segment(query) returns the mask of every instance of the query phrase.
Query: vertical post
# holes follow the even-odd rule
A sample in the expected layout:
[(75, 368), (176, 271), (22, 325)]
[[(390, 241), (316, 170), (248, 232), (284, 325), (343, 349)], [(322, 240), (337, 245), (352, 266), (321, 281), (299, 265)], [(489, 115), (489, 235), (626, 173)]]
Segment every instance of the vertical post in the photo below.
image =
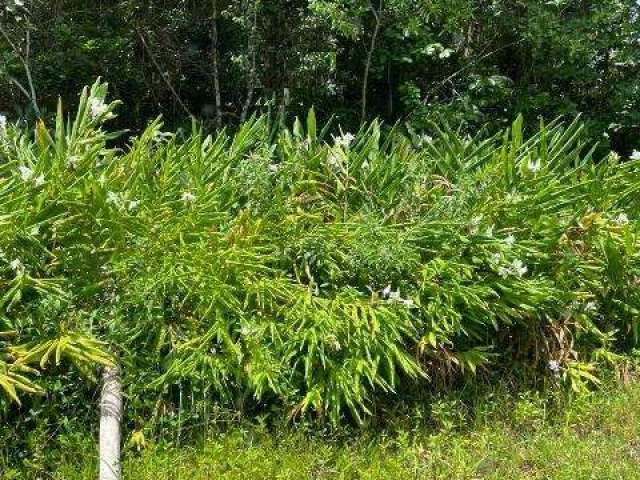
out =
[(99, 480), (121, 480), (121, 460), (120, 456), (121, 440), (122, 398), (120, 370), (117, 366), (103, 368), (103, 383), (100, 402), (99, 464)]

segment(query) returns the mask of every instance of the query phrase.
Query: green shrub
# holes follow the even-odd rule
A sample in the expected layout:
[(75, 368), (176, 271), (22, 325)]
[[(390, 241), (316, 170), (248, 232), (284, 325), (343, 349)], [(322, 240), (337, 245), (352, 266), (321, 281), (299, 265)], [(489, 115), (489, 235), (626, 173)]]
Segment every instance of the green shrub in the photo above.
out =
[(594, 160), (580, 123), (543, 125), (530, 139), (522, 138), (522, 117), (501, 135), (485, 139), (464, 137), (445, 126), (434, 126), (430, 137), (407, 136), (395, 129), (384, 133), (375, 121), (355, 134), (329, 138), (316, 127), (313, 111), (290, 131), (269, 124), (266, 118), (251, 119), (234, 135), (206, 136), (196, 124), (190, 134), (168, 134), (156, 120), (124, 150), (113, 149), (103, 123), (114, 116), (115, 103), (105, 103), (106, 85), (98, 83), (83, 92), (75, 120), (66, 120), (60, 106), (55, 127), (37, 123), (34, 133), (12, 125), (0, 132), (0, 282), (1, 328), (0, 387), (5, 394), (5, 408), (48, 385), (52, 376), (71, 368), (91, 378), (96, 366), (117, 361), (123, 366), (129, 402), (129, 420), (139, 426), (152, 418), (179, 416), (190, 406), (213, 402), (255, 412), (284, 411), (295, 417), (312, 412), (337, 424), (347, 416), (359, 422), (371, 414), (381, 398), (415, 389), (444, 389), (461, 375), (518, 371), (549, 384), (563, 383), (579, 390), (597, 382), (597, 368), (620, 361), (638, 340), (638, 226), (640, 177), (639, 160), (623, 162), (613, 156)]

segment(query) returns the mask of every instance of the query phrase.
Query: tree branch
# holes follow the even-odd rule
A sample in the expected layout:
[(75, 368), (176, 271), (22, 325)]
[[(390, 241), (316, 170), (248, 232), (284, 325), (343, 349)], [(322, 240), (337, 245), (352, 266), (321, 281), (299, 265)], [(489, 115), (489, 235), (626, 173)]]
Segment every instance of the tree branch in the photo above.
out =
[(169, 80), (168, 75), (165, 75), (156, 59), (147, 42), (143, 34), (139, 28), (135, 28), (144, 47), (147, 51), (150, 57), (152, 62), (164, 81), (174, 97), (178, 103), (188, 116), (195, 120), (195, 117), (190, 111), (186, 105), (182, 100), (173, 86)]
[(382, 20), (383, 0), (380, 0), (378, 12), (371, 3), (370, 6), (376, 21), (374, 31), (372, 35), (369, 49), (368, 49), (363, 78), (361, 97), (361, 111), (360, 122), (363, 123), (366, 117), (367, 101), (368, 79), (374, 51)]

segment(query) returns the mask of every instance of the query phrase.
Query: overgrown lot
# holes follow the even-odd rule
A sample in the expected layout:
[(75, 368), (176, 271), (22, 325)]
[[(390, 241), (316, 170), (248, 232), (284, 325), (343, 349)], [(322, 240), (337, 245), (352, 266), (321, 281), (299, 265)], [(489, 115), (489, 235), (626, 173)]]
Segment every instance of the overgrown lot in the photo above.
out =
[(116, 104), (105, 102), (106, 85), (98, 83), (82, 95), (76, 116), (67, 118), (60, 108), (56, 125), (2, 126), (0, 133), (0, 387), (6, 435), (33, 424), (51, 433), (64, 412), (74, 411), (76, 421), (96, 403), (91, 378), (101, 364), (121, 364), (127, 396), (126, 422), (131, 431), (147, 431), (166, 421), (178, 427), (200, 419), (218, 407), (267, 418), (313, 419), (331, 424), (370, 422), (389, 405), (421, 394), (453, 388), (468, 374), (487, 382), (507, 375), (523, 385), (584, 391), (598, 382), (599, 369), (626, 361), (638, 341), (639, 278), (638, 232), (640, 159), (592, 158), (592, 141), (581, 136), (581, 122), (544, 124), (526, 134), (520, 117), (500, 136), (471, 138), (441, 124), (419, 134), (405, 128), (386, 129), (374, 122), (353, 135), (334, 128), (333, 136), (316, 124), (313, 113), (289, 130), (262, 117), (245, 123), (234, 135), (205, 136), (195, 124), (191, 133), (166, 134), (158, 120), (124, 149), (113, 149), (104, 122), (115, 115)]
[[(515, 395), (495, 386), (486, 392), (477, 391), (467, 399), (457, 394), (443, 396), (432, 402), (431, 414), (426, 416), (417, 409), (395, 417), (394, 423), (381, 430), (354, 431), (346, 429), (330, 433), (313, 427), (265, 429), (252, 424), (241, 423), (221, 431), (212, 426), (207, 441), (196, 440), (185, 443), (148, 441), (144, 446), (129, 440), (125, 452), (124, 477), (139, 480), (282, 479), (355, 479), (514, 480), (637, 480), (640, 466), (640, 385), (633, 383), (625, 387), (609, 385), (593, 393), (572, 398), (534, 393)], [(64, 448), (46, 452), (47, 468), (32, 468), (24, 475), (7, 470), (5, 480), (48, 478), (59, 480), (84, 480), (97, 478), (97, 454), (92, 437), (86, 433), (66, 436)]]

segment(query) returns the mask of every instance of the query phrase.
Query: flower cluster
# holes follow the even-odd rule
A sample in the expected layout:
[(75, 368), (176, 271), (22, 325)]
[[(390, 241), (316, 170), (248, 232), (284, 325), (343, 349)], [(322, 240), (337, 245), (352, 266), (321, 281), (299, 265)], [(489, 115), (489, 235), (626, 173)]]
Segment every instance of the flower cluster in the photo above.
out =
[(281, 166), (278, 164), (274, 163), (270, 163), (268, 166), (268, 169), (271, 174), (276, 175), (280, 170)]
[(418, 137), (417, 144), (417, 148), (421, 148), (428, 144), (432, 144), (433, 142), (433, 138), (427, 134), (423, 134)]
[(138, 200), (130, 200), (126, 198), (126, 196), (121, 193), (108, 191), (107, 196), (106, 202), (115, 206), (119, 209), (125, 209), (131, 211), (137, 209), (140, 203)]
[(34, 171), (30, 168), (22, 165), (18, 167), (18, 168), (21, 179), (25, 182), (33, 182), (36, 187), (40, 187), (45, 183), (45, 179), (43, 174), (36, 176)]
[(353, 134), (347, 132), (338, 137), (334, 137), (334, 144), (337, 146), (343, 147), (344, 148), (349, 147), (355, 138)]
[(328, 165), (333, 168), (339, 168), (339, 167), (341, 163), (340, 157), (334, 152), (330, 152), (327, 157), (326, 160)]
[(598, 306), (597, 302), (593, 301), (590, 301), (585, 304), (584, 309), (585, 312), (589, 312), (594, 313), (592, 312), (597, 312), (598, 308)]
[(393, 292), (392, 287), (390, 284), (383, 288), (380, 292), (380, 296), (384, 299), (391, 303), (395, 303), (410, 307), (414, 306), (414, 300), (407, 298), (402, 298), (399, 288), (394, 291)]
[(522, 277), (528, 272), (528, 268), (520, 259), (515, 259), (512, 263), (505, 266), (498, 267), (498, 273), (502, 278), (506, 278), (510, 276)]
[(92, 118), (97, 119), (103, 116), (107, 111), (108, 107), (102, 99), (96, 98), (94, 97), (89, 100), (89, 110)]
[(540, 160), (538, 159), (539, 160), (529, 161), (528, 166), (528, 170), (532, 173), (536, 173), (540, 170), (541, 164)]
[(514, 245), (516, 240), (514, 235), (513, 234), (509, 234), (504, 240), (504, 243), (508, 246), (510, 247)]
[(21, 260), (16, 258), (10, 264), (10, 268), (17, 274), (15, 275), (20, 275), (24, 274), (25, 270), (25, 267)]
[(187, 191), (183, 193), (181, 198), (183, 202), (188, 203), (192, 203), (196, 200), (196, 196), (192, 193)]
[(619, 225), (625, 225), (629, 223), (629, 219), (626, 213), (620, 213), (613, 221)]
[(470, 221), (468, 225), (468, 230), (471, 235), (474, 235), (478, 234), (480, 226), (482, 222), (482, 216), (474, 216)]
[(72, 155), (68, 157), (67, 162), (66, 162), (68, 166), (72, 168), (76, 168), (80, 162), (81, 159), (80, 156), (76, 155)]

